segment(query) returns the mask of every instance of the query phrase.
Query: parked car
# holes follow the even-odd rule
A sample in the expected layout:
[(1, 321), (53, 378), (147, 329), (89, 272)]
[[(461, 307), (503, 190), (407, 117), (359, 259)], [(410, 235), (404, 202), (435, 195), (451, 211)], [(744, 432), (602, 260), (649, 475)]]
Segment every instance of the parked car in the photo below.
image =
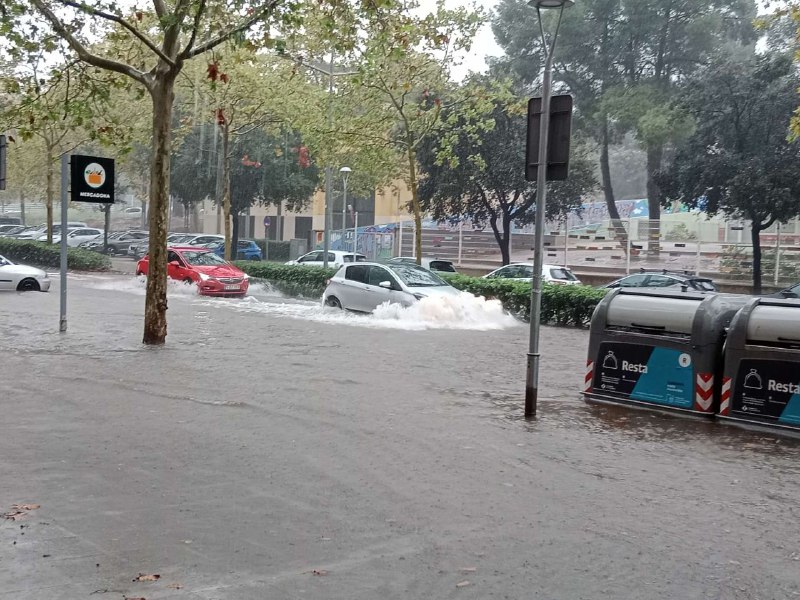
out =
[(323, 296), (323, 302), (327, 306), (360, 312), (371, 312), (380, 305), (386, 302), (409, 306), (426, 297), (460, 295), (460, 291), (451, 286), (436, 274), (415, 264), (395, 264), (391, 265), (365, 262), (345, 265), (330, 279)]
[[(495, 270), (484, 276), (484, 278), (491, 279), (506, 279), (530, 281), (533, 276), (533, 266), (529, 263), (513, 263)], [(542, 264), (543, 280), (546, 283), (562, 285), (578, 285), (582, 283), (569, 268), (562, 266)]]
[[(78, 228), (69, 230), (67, 237), (67, 245), (70, 247), (77, 247), (84, 242), (93, 240), (103, 235), (103, 231), (95, 228)], [(53, 243), (60, 243), (61, 238), (60, 234), (53, 236)]]
[[(249, 286), (249, 276), (233, 265), (223, 260), (209, 249), (190, 246), (174, 246), (168, 248), (167, 254), (168, 266), (168, 276), (172, 279), (196, 284), (200, 295), (241, 297), (247, 294)], [(149, 268), (149, 255), (137, 262), (136, 275), (147, 275)]]
[[(47, 240), (47, 223), (43, 223), (35, 227), (27, 230), (15, 236), (17, 239), (38, 240)], [(85, 222), (67, 222), (67, 229), (83, 228), (88, 227)], [(52, 229), (53, 236), (55, 236), (61, 232), (61, 222), (57, 223), (54, 223)]]
[[(254, 260), (252, 261), (262, 260), (263, 254), (261, 248), (252, 240), (238, 240), (235, 260)], [(211, 249), (220, 257), (224, 257), (224, 252), (225, 246), (224, 242), (214, 242), (205, 246)]]
[(195, 246), (204, 246), (211, 243), (220, 242), (224, 242), (225, 238), (224, 235), (210, 234), (195, 234), (189, 239), (184, 242), (183, 241), (184, 245)]
[(611, 289), (620, 287), (629, 288), (647, 288), (670, 289), (708, 293), (712, 293), (718, 290), (711, 279), (678, 272), (670, 272), (665, 270), (650, 272), (646, 271), (625, 276), (602, 287)]
[[(421, 266), (433, 272), (450, 273), (458, 273), (453, 262), (449, 260), (434, 258), (421, 258)], [(412, 257), (394, 257), (388, 261), (388, 264), (417, 264), (416, 259)]]
[(800, 298), (800, 283), (793, 286), (772, 294), (770, 294), (766, 297), (783, 298)]
[[(130, 245), (149, 238), (149, 233), (145, 231), (127, 231), (121, 233), (117, 236), (109, 235), (108, 246), (108, 254), (114, 255), (117, 254), (127, 254)], [(98, 240), (94, 240), (93, 243), (99, 242), (99, 251), (102, 252), (103, 246), (103, 239)]]
[(142, 214), (142, 207), (129, 207), (124, 209), (123, 213), (125, 217), (140, 217)]
[[(359, 254), (355, 254), (355, 261), (353, 261), (353, 253), (341, 251), (328, 251), (328, 266), (334, 268), (340, 268), (343, 264), (353, 262), (366, 262), (366, 256)], [(304, 255), (295, 260), (290, 260), (284, 264), (293, 265), (297, 264), (307, 266), (324, 266), (324, 251), (318, 251), (314, 250)]]
[(47, 273), (40, 269), (28, 266), (16, 264), (0, 255), (0, 290), (33, 291), (48, 291), (50, 287), (50, 280)]
[(10, 237), (20, 233), (22, 233), (28, 229), (27, 227), (20, 225), (0, 225), (0, 237)]

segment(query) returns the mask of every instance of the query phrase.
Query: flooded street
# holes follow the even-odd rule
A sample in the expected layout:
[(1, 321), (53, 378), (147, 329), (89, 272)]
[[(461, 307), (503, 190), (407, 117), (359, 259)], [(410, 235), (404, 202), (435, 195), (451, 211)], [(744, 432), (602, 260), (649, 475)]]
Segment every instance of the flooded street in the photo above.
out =
[[(0, 512), (19, 502), (41, 504), (21, 520), (0, 520), (0, 600), (101, 598), (204, 599), (540, 598), (545, 599), (800, 599), (800, 441), (789, 437), (628, 408), (588, 405), (581, 400), (588, 331), (543, 327), (542, 393), (536, 422), (522, 419), (527, 327), (501, 312), (497, 304), (473, 300), (358, 316), (322, 308), (318, 302), (288, 299), (259, 285), (243, 300), (202, 298), (181, 283), (170, 290), (168, 344), (161, 349), (141, 346), (144, 283), (128, 277), (79, 275), (70, 279), (69, 332), (58, 335), (58, 285), (49, 292), (0, 295), (0, 405), (4, 413), (0, 443)], [(133, 582), (139, 573), (160, 574), (156, 582)]]

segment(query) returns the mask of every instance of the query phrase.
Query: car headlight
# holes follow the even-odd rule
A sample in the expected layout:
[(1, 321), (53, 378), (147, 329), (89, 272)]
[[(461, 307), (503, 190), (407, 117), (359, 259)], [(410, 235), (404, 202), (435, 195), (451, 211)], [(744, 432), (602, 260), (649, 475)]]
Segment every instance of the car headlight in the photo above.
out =
[(203, 281), (207, 281), (211, 279), (211, 277), (204, 273), (200, 273), (199, 276), (202, 282)]
[(48, 279), (49, 277), (48, 273), (46, 272), (45, 271), (42, 277), (42, 279)]
[(243, 277), (244, 280), (249, 280), (250, 278), (251, 277), (247, 274), (244, 274)]

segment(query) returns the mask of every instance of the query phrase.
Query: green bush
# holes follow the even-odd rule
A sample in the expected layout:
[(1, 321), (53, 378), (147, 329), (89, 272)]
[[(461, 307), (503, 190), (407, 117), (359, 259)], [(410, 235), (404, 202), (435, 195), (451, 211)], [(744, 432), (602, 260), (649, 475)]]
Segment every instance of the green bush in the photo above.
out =
[[(48, 244), (44, 242), (24, 240), (19, 240), (11, 238), (0, 238), (0, 254), (12, 261), (42, 268), (58, 269), (60, 265), (60, 246), (56, 244)], [(111, 269), (111, 261), (107, 256), (88, 250), (76, 248), (69, 248), (67, 258), (68, 268), (73, 270), (92, 271), (105, 271)]]
[(316, 298), (321, 296), (329, 280), (335, 273), (337, 269), (296, 265), (285, 265), (266, 262), (236, 261), (236, 265), (245, 272), (252, 277), (265, 280), (271, 284), (280, 291), (289, 295)]

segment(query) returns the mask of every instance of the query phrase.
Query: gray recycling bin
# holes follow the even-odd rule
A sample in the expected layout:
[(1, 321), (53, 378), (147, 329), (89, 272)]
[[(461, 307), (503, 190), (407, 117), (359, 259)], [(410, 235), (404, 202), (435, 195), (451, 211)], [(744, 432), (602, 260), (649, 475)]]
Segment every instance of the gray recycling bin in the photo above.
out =
[(721, 354), (727, 327), (736, 313), (747, 301), (747, 297), (721, 294), (705, 295), (697, 293), (648, 290), (634, 290), (622, 288), (609, 293), (598, 305), (592, 317), (584, 394), (586, 399), (647, 405), (710, 416), (714, 414), (718, 405), (718, 382), (714, 375), (721, 369)]
[(793, 429), (800, 429), (800, 300), (755, 298), (736, 315), (731, 324), (726, 345), (719, 414), (720, 418)]

